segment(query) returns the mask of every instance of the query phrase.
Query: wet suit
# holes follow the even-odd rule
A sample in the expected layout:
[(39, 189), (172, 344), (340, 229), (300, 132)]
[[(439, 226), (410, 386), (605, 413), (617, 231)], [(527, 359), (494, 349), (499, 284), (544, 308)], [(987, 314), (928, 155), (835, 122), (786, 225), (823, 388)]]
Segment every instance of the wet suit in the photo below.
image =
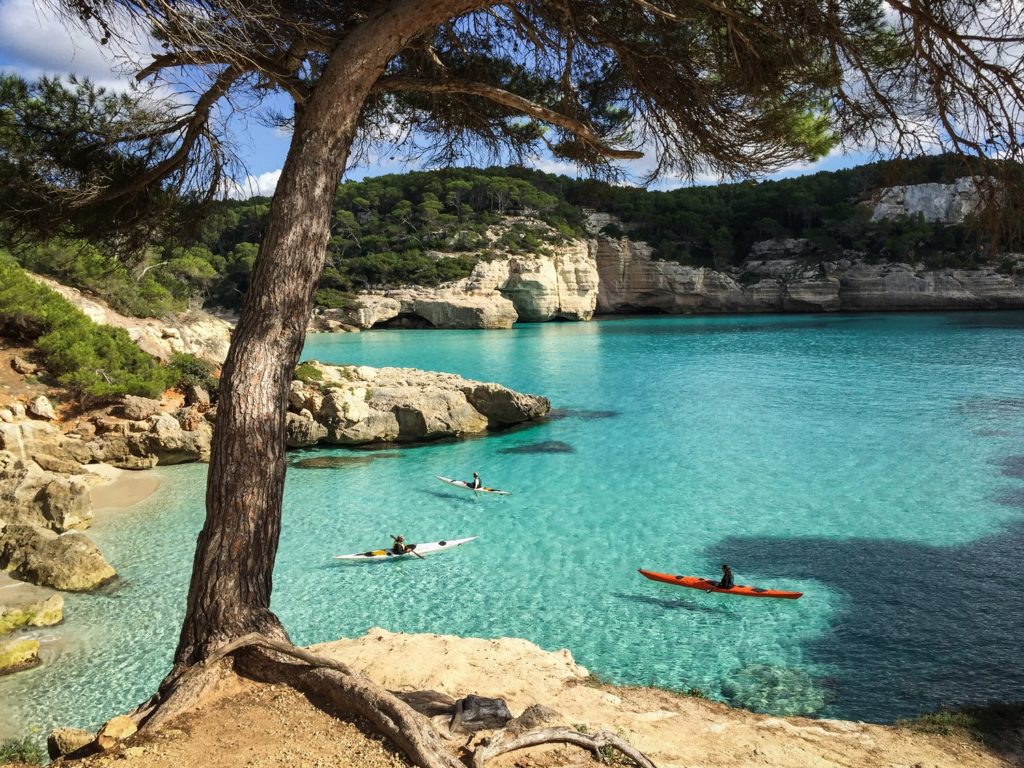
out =
[(469, 482), (468, 487), (471, 489), (476, 490), (482, 488), (482, 483), (481, 479), (477, 476), (476, 476)]

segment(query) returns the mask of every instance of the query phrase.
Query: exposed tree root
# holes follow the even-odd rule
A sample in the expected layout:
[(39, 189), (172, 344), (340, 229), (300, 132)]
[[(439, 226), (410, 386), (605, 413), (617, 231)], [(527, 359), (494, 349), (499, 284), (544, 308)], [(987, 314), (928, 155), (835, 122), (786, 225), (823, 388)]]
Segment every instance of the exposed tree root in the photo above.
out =
[(501, 731), (492, 738), (481, 743), (473, 753), (472, 764), (473, 768), (483, 768), (488, 761), (502, 754), (523, 749), (547, 744), (564, 743), (572, 744), (591, 751), (598, 760), (603, 760), (602, 749), (609, 747), (614, 748), (642, 768), (656, 768), (655, 764), (641, 752), (617, 735), (608, 731), (601, 731), (594, 735), (585, 734), (569, 728), (560, 727), (539, 729), (520, 734), (510, 734), (506, 731)]
[[(201, 663), (184, 669), (158, 694), (135, 710), (131, 716), (146, 730), (155, 729), (188, 710), (216, 683), (236, 670), (253, 679), (288, 685), (306, 694), (333, 713), (359, 716), (385, 736), (419, 768), (465, 768), (463, 763), (445, 749), (429, 720), (400, 698), (343, 664), (260, 634), (248, 634), (223, 645)], [(568, 743), (590, 750), (600, 759), (602, 748), (613, 747), (642, 768), (656, 768), (651, 761), (617, 735), (604, 731), (592, 736), (566, 728), (548, 728), (515, 735), (502, 731), (476, 748), (472, 758), (473, 768), (483, 768), (486, 762), (501, 754), (543, 744)]]

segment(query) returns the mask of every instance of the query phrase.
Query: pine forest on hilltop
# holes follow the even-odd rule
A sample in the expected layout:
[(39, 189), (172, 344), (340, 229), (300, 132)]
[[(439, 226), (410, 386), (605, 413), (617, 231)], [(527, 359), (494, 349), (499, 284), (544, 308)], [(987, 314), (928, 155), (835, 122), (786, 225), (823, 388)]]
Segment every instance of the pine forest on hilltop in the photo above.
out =
[[(736, 183), (657, 191), (553, 175), (523, 168), (452, 169), (381, 176), (339, 185), (332, 220), (328, 260), (316, 298), (319, 307), (350, 307), (358, 290), (407, 285), (430, 286), (467, 276), (477, 261), (505, 254), (538, 253), (587, 233), (584, 226), (588, 211), (608, 212), (622, 222), (607, 225), (602, 234), (649, 242), (656, 258), (721, 269), (737, 267), (746, 259), (754, 242), (774, 238), (807, 238), (814, 246), (810, 259), (836, 258), (845, 248), (863, 252), (869, 259), (907, 261), (930, 267), (972, 267), (989, 259), (977, 233), (968, 225), (945, 226), (911, 218), (871, 222), (864, 202), (885, 185), (952, 181), (963, 172), (956, 158), (939, 156), (883, 163), (777, 181)], [(133, 262), (124, 263), (90, 241), (57, 239), (11, 247), (21, 266), (101, 296), (119, 311), (136, 316), (157, 316), (199, 305), (237, 309), (246, 291), (269, 208), (269, 198), (217, 202), (194, 234), (147, 247)]]

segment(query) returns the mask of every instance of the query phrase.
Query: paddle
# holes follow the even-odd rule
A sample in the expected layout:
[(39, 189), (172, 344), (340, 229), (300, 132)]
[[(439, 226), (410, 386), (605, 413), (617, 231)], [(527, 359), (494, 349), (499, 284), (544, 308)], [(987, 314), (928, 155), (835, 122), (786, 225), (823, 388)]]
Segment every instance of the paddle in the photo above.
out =
[[(420, 559), (426, 559), (407, 544), (406, 546), (403, 541), (404, 553), (411, 553)], [(397, 542), (397, 537), (391, 534), (393, 541)]]

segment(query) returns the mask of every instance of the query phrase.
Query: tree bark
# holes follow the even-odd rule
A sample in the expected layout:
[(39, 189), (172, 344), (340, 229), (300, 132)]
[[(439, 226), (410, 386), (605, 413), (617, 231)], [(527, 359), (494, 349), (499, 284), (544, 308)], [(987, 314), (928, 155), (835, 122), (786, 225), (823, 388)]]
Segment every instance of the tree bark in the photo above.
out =
[(490, 3), (485, 0), (398, 0), (351, 32), (332, 54), (316, 88), (297, 119), (289, 152), (275, 193), (244, 307), (222, 372), (206, 497), (207, 519), (198, 540), (184, 621), (172, 671), (161, 688), (168, 689), (183, 670), (232, 639), (252, 632), (287, 639), (283, 628), (270, 610), (273, 568), (279, 540), (285, 470), (285, 416), (287, 392), (301, 349), (316, 287), (323, 269), (333, 201), (354, 138), (363, 102), (391, 59), (418, 33), (451, 17)]

